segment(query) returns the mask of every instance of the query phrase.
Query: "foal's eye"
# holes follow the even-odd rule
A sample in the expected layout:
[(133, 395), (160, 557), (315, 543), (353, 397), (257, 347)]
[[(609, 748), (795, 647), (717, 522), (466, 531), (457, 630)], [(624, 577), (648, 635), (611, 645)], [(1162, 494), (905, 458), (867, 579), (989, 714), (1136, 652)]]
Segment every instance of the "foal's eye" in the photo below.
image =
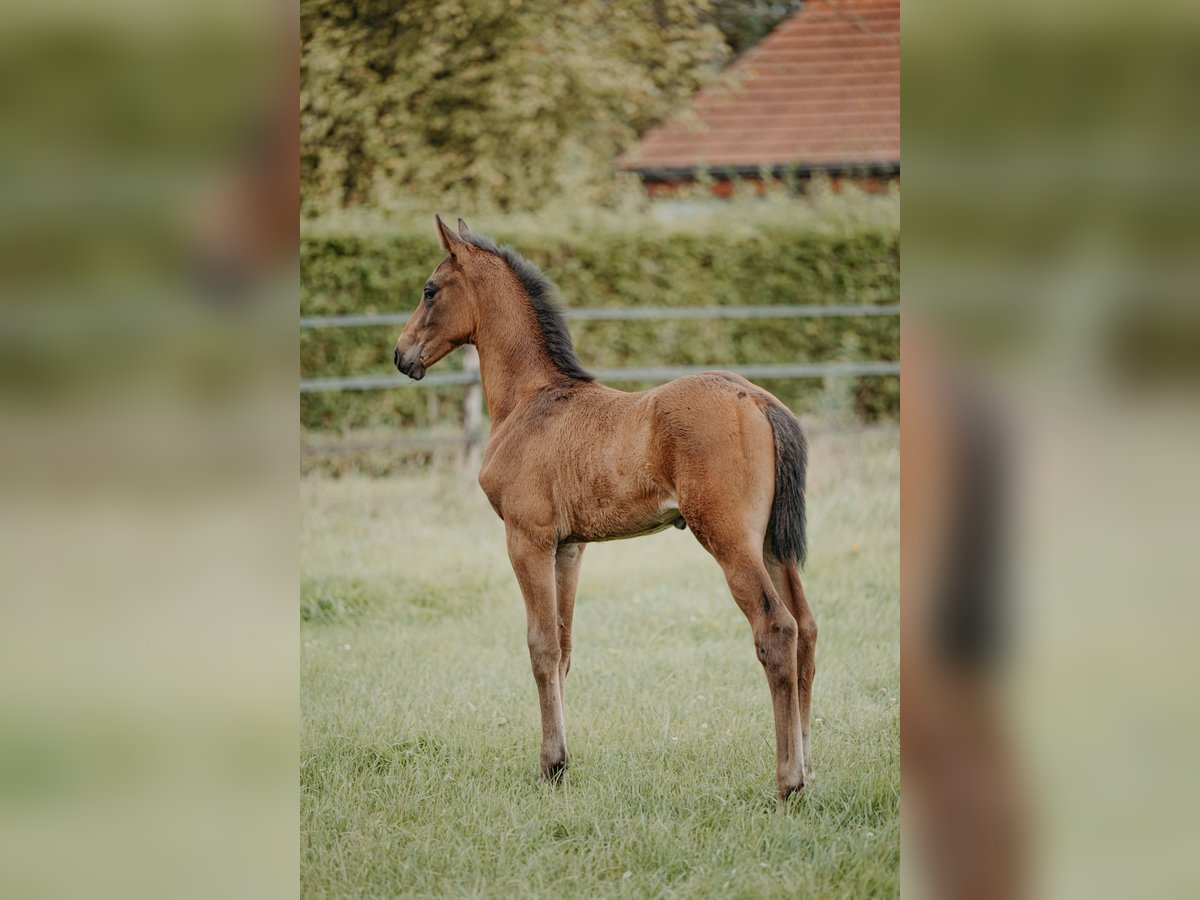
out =
[(424, 289), (423, 296), (426, 301), (432, 302), (437, 292), (435, 287), (427, 285)]

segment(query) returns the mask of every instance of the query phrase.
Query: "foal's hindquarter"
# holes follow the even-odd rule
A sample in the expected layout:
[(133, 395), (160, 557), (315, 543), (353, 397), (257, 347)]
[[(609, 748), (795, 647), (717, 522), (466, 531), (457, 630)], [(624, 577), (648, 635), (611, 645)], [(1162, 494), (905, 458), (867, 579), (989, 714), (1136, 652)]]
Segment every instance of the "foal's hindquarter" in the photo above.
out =
[(779, 805), (803, 785), (810, 767), (809, 732), (816, 629), (794, 562), (776, 560), (768, 548), (767, 533), (775, 493), (776, 441), (766, 409), (779, 401), (746, 380), (727, 372), (685, 377), (642, 393), (624, 393), (594, 383), (566, 382), (548, 385), (525, 399), (490, 437), (479, 481), (506, 528), (509, 554), (527, 606), (529, 651), (542, 711), (541, 778), (557, 778), (567, 763), (564, 721), (564, 681), (569, 669), (574, 598), (584, 543), (649, 534), (674, 524), (685, 525), (722, 568), (735, 601), (748, 619), (772, 695), (777, 744), (777, 784)]

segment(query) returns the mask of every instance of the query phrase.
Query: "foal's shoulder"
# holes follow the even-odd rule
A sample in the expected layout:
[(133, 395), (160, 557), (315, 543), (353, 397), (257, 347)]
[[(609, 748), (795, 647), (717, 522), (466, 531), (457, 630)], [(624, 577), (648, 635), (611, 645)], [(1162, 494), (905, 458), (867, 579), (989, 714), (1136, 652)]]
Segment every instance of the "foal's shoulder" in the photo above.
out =
[(518, 418), (524, 429), (535, 429), (539, 426), (567, 415), (573, 415), (595, 406), (597, 399), (596, 384), (564, 378), (544, 385), (522, 401)]

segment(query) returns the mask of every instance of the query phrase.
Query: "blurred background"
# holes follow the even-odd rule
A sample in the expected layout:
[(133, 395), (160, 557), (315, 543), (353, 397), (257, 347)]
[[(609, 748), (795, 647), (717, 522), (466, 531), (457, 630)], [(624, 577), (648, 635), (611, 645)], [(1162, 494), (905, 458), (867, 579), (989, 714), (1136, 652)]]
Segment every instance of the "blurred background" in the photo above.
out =
[(254, 896), (295, 893), (296, 575), (295, 554), (297, 139), (298, 27), (296, 7), (285, 2), (178, 4), (58, 1), (6, 4), (0, 14), (0, 438), (0, 852), (0, 893), (7, 897)]
[(905, 161), (903, 495), (903, 740), (905, 890), (922, 883), (942, 896), (1190, 896), (1199, 887), (1192, 808), (1200, 784), (1192, 763), (1199, 739), (1190, 671), (1198, 615), (1189, 564), (1197, 538), (1197, 362), (1200, 358), (1197, 132), (1199, 18), (1195, 4), (907, 2), (903, 16)]

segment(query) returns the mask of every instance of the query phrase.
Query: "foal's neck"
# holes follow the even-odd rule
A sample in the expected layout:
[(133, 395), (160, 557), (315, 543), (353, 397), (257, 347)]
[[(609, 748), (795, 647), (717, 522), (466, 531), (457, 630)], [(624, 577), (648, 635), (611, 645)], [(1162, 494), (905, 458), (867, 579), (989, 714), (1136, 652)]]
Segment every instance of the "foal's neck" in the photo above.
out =
[(493, 428), (502, 423), (522, 399), (562, 375), (549, 357), (544, 345), (537, 320), (529, 300), (521, 294), (514, 293), (508, 296), (494, 298), (485, 304), (490, 313), (477, 329), (474, 342), (479, 353), (481, 378)]

